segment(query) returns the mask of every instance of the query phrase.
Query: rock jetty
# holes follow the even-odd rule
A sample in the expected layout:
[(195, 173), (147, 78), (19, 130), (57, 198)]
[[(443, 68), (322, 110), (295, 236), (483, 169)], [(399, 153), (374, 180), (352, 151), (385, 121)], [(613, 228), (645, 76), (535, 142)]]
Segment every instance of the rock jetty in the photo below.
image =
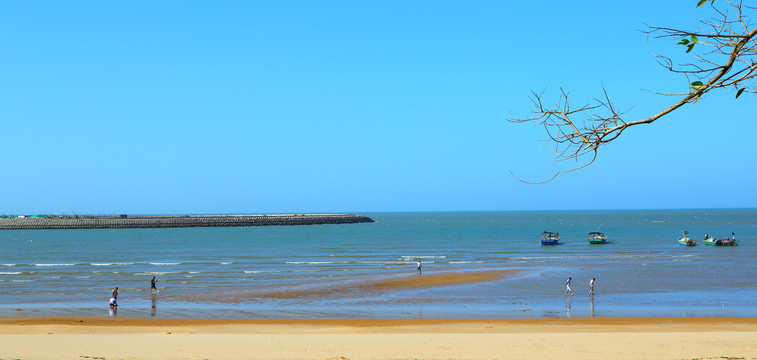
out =
[(130, 228), (172, 228), (195, 227), (229, 227), (262, 226), (303, 225), (338, 224), (369, 223), (375, 220), (363, 215), (349, 214), (289, 214), (285, 215), (182, 215), (160, 216), (139, 216), (127, 215), (105, 216), (69, 215), (63, 216), (41, 216), (29, 217), (21, 216), (0, 218), (0, 230), (66, 229), (107, 229)]

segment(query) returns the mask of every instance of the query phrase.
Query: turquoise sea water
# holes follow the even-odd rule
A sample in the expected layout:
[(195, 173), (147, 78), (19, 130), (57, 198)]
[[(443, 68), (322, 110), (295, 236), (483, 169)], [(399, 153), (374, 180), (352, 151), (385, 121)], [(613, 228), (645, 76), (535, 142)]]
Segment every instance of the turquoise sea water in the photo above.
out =
[[(528, 318), (662, 316), (757, 316), (757, 210), (724, 210), (435, 213), (367, 213), (377, 222), (365, 224), (267, 227), (155, 229), (0, 231), (0, 316), (37, 316), (98, 315), (210, 318)], [(449, 272), (519, 270), (514, 277), (483, 283), (414, 289), (381, 290), (364, 287), (367, 282), (395, 277), (415, 276), (415, 261), (422, 260), (425, 275)], [(700, 243), (705, 232), (717, 237), (736, 232), (739, 247), (709, 247)], [(563, 246), (541, 246), (538, 239), (543, 230), (559, 232)], [(599, 227), (610, 237), (607, 245), (589, 245), (585, 236)], [(111, 288), (118, 286), (120, 307), (115, 315), (106, 307)], [(687, 248), (676, 243), (684, 229), (701, 245)], [(161, 292), (151, 296), (148, 282), (155, 275)], [(588, 281), (596, 277), (596, 296), (588, 297)], [(572, 276), (574, 296), (566, 296), (564, 284)]]

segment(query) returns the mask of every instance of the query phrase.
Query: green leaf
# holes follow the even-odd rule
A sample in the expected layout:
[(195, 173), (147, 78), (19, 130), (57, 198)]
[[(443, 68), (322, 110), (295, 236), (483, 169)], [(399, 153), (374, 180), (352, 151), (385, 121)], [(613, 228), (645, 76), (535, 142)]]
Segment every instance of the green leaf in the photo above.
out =
[(708, 1), (709, 0), (702, 0), (697, 4), (697, 8), (698, 7), (702, 5)]
[(691, 38), (692, 43), (696, 43), (698, 42), (698, 38), (694, 35), (692, 35)]
[(742, 88), (739, 90), (738, 91), (736, 95), (736, 99), (737, 98), (744, 92), (745, 88)]
[(683, 39), (677, 44), (683, 45), (687, 45), (689, 44), (689, 40), (685, 39)]
[(704, 84), (700, 81), (696, 81), (691, 83), (691, 87), (695, 90), (697, 90), (701, 88)]
[(693, 48), (695, 44), (693, 43), (691, 44), (689, 44), (686, 53), (689, 53)]

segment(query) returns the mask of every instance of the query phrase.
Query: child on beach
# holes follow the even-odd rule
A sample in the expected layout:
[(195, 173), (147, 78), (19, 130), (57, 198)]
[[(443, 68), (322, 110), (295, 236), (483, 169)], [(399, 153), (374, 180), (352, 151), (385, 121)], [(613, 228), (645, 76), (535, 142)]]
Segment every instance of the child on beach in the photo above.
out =
[(569, 295), (573, 295), (573, 293), (571, 287), (571, 282), (572, 278), (570, 277), (569, 277), (566, 282), (566, 295), (571, 294)]
[(417, 274), (422, 274), (422, 265), (420, 260), (418, 260), (417, 263)]
[(152, 290), (155, 290), (156, 294), (158, 291), (156, 287), (156, 283), (158, 280), (157, 281), (154, 275), (151, 280), (151, 287), (150, 292), (152, 292)]
[(592, 278), (589, 283), (590, 287), (589, 295), (594, 295), (594, 284), (595, 278)]

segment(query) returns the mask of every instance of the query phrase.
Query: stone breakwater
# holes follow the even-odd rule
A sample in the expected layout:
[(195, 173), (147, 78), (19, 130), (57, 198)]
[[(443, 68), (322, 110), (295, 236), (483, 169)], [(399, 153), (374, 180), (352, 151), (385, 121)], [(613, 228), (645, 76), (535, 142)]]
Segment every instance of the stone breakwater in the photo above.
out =
[(186, 215), (164, 216), (129, 216), (123, 215), (110, 217), (100, 216), (76, 216), (33, 218), (0, 218), (0, 230), (66, 229), (106, 229), (129, 228), (171, 228), (194, 227), (227, 227), (260, 226), (305, 225), (366, 223), (375, 221), (365, 215), (348, 214), (303, 214), (301, 215)]

